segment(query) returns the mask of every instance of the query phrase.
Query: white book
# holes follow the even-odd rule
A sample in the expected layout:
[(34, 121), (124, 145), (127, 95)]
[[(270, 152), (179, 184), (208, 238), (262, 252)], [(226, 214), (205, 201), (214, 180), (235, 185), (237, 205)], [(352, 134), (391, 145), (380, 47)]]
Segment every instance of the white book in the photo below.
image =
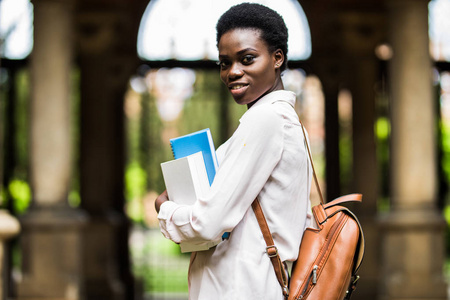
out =
[[(188, 205), (193, 205), (196, 200), (204, 195), (209, 191), (210, 187), (202, 152), (197, 152), (197, 153), (174, 160), (162, 163), (161, 167), (169, 199), (177, 204)], [(210, 242), (197, 244), (184, 242), (180, 244), (181, 252), (188, 252), (208, 250), (210, 248), (218, 244), (221, 241), (212, 241)]]

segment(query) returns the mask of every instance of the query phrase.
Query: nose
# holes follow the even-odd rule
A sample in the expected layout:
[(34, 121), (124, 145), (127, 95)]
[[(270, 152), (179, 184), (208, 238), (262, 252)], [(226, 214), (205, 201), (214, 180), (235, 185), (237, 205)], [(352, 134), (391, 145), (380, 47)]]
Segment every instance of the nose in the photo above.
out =
[(239, 63), (233, 63), (230, 68), (228, 75), (229, 79), (232, 80), (242, 77), (244, 73)]

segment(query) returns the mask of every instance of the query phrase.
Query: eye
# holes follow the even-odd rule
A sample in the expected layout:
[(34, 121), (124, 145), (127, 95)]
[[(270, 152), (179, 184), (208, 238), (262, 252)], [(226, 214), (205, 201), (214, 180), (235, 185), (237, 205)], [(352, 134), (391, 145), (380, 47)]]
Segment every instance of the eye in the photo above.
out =
[(223, 70), (229, 67), (230, 64), (229, 60), (223, 59), (221, 61), (220, 59), (217, 63), (217, 65), (221, 68), (219, 69)]
[(252, 63), (254, 61), (255, 57), (252, 55), (245, 55), (242, 59), (242, 63), (246, 65), (248, 65)]

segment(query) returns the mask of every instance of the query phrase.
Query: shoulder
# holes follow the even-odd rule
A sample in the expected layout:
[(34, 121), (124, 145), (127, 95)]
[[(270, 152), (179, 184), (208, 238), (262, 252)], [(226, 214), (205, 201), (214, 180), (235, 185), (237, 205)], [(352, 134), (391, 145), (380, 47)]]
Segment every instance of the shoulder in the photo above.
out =
[(260, 105), (256, 107), (253, 107), (247, 111), (241, 119), (241, 125), (247, 128), (257, 128), (261, 131), (265, 131), (268, 135), (272, 132), (280, 130), (283, 126), (284, 121), (282, 115), (277, 107), (278, 105), (274, 103), (267, 103), (269, 104)]

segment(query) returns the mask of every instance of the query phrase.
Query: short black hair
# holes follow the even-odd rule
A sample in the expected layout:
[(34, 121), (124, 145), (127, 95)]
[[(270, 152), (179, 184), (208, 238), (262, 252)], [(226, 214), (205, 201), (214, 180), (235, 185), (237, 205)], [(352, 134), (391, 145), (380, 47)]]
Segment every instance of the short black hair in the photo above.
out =
[(282, 17), (275, 11), (263, 5), (255, 3), (242, 3), (232, 7), (221, 16), (218, 21), (216, 27), (217, 37), (216, 35), (217, 44), (218, 46), (221, 36), (227, 32), (234, 29), (246, 28), (259, 29), (261, 32), (261, 36), (268, 46), (269, 51), (273, 52), (280, 48), (283, 52), (284, 56), (284, 61), (281, 67), (282, 72), (287, 67), (288, 37), (288, 30)]

